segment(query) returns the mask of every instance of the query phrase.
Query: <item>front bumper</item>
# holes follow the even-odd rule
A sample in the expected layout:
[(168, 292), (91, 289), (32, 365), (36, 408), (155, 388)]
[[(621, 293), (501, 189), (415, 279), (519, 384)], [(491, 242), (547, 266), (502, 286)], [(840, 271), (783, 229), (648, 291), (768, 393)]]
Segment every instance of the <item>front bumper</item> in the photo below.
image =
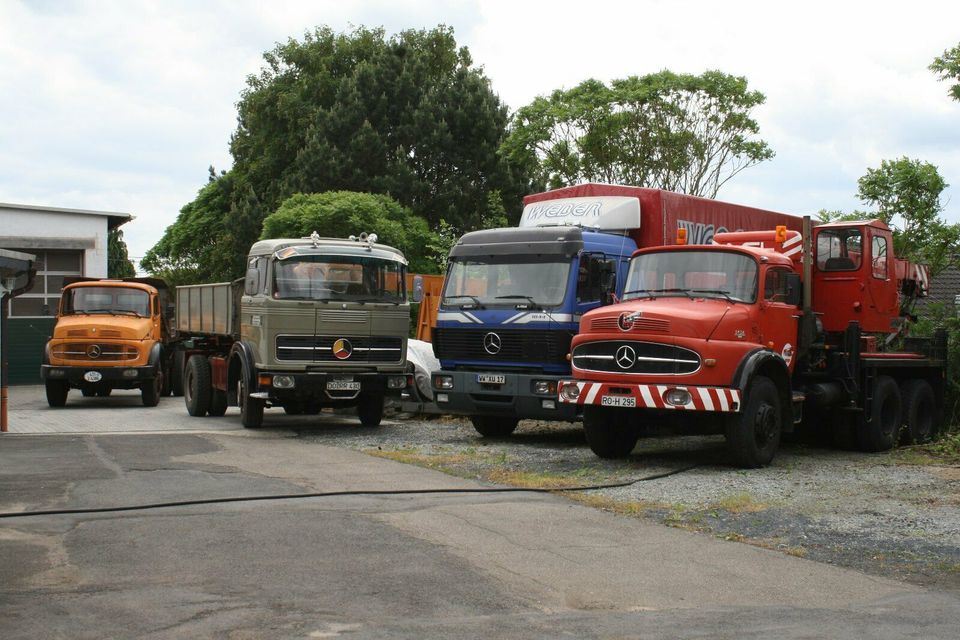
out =
[[(739, 412), (741, 408), (741, 394), (738, 389), (726, 387), (675, 385), (659, 385), (595, 382), (576, 380), (563, 380), (559, 382), (558, 395), (560, 403), (569, 406), (608, 406), (626, 408), (734, 413)], [(672, 403), (667, 400), (671, 392), (685, 391), (689, 399), (684, 403)]]
[[(546, 394), (534, 394), (531, 387), (535, 381), (552, 382), (555, 386), (560, 380), (560, 376), (520, 374), (498, 371), (493, 374), (474, 371), (457, 371), (442, 370), (431, 373), (431, 386), (436, 404), (441, 411), (456, 415), (493, 415), (529, 419), (568, 421), (578, 420), (581, 414), (581, 406), (558, 403), (556, 393)], [(478, 377), (482, 375), (501, 375), (505, 381), (501, 384), (481, 383)], [(452, 388), (440, 388), (437, 384), (437, 376), (452, 378)]]
[(111, 366), (107, 367), (65, 366), (42, 364), (41, 369), (41, 380), (59, 380), (68, 382), (71, 386), (79, 386), (98, 383), (115, 384), (134, 384), (149, 380), (153, 380), (156, 374), (156, 368), (152, 366)]
[[(318, 400), (322, 402), (354, 401), (360, 394), (373, 394), (391, 396), (399, 396), (411, 378), (410, 374), (398, 373), (293, 373), (284, 371), (262, 370), (257, 373), (257, 382), (256, 391), (250, 396), (267, 400), (282, 399)], [(275, 378), (284, 378), (293, 380), (292, 386), (278, 386)], [(390, 385), (391, 378), (396, 384), (402, 380), (402, 386)], [(269, 384), (264, 384), (265, 378), (270, 378)]]

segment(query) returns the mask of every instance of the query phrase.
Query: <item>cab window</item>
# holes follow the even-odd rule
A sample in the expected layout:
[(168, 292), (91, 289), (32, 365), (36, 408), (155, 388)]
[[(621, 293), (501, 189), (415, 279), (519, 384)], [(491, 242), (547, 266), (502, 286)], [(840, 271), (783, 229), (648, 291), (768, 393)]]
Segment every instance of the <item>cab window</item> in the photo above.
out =
[(831, 229), (821, 231), (817, 237), (817, 266), (820, 271), (828, 272), (837, 271), (853, 271), (860, 268), (862, 256), (862, 234), (860, 229), (854, 228), (847, 229)]
[(883, 279), (887, 279), (888, 243), (887, 238), (880, 236), (874, 236), (872, 242), (872, 273), (874, 278)]
[(767, 271), (764, 284), (764, 299), (770, 302), (786, 303), (788, 296), (787, 275), (791, 272), (787, 269), (783, 268), (772, 268)]

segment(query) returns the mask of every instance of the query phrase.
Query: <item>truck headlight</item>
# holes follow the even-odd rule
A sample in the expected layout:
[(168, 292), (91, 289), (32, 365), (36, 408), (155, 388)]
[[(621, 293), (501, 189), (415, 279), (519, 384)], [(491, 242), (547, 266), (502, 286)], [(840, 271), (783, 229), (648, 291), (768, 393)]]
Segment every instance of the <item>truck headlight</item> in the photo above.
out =
[(453, 376), (447, 375), (435, 375), (433, 378), (433, 385), (435, 389), (449, 390), (454, 388)]
[(562, 398), (569, 401), (573, 401), (577, 400), (580, 394), (580, 390), (577, 384), (573, 383), (567, 383), (561, 387), (560, 394)]
[(293, 376), (287, 375), (274, 375), (272, 381), (273, 387), (279, 389), (290, 389), (295, 387), (295, 380)]
[(388, 376), (387, 385), (389, 389), (402, 389), (406, 387), (407, 380), (406, 376)]
[(533, 380), (531, 383), (531, 392), (536, 395), (552, 396), (556, 396), (557, 390), (557, 382), (550, 380)]
[(691, 399), (690, 393), (686, 389), (674, 388), (664, 391), (663, 398), (665, 403), (675, 406), (684, 406), (690, 403)]

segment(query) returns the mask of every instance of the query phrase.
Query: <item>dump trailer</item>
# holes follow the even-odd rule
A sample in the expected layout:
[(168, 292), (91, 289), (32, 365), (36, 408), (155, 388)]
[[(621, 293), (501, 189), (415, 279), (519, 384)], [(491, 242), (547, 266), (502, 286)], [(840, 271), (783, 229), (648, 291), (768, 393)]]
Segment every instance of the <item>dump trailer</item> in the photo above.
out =
[(638, 247), (661, 246), (674, 229), (682, 228), (691, 244), (709, 244), (717, 233), (749, 229), (768, 229), (780, 224), (799, 231), (802, 220), (798, 217), (656, 189), (589, 183), (526, 196), (519, 227), (468, 232), (453, 246), (432, 342), (442, 368), (431, 376), (435, 400), (441, 411), (469, 416), (476, 430), (485, 437), (510, 435), (520, 419), (579, 420), (582, 406), (557, 402), (557, 382), (571, 372), (567, 354), (583, 313), (612, 302), (623, 292), (628, 260)]
[(405, 289), (406, 260), (400, 251), (378, 243), (374, 234), (344, 239), (320, 238), (316, 233), (309, 238), (264, 240), (252, 245), (245, 279), (230, 282), (176, 287), (177, 329), (182, 342), (175, 360), (188, 413), (193, 416), (223, 416), (228, 406), (239, 406), (242, 424), (251, 429), (262, 425), (265, 407), (282, 407), (287, 414), (315, 414), (325, 407), (356, 407), (362, 425), (377, 426), (382, 419), (385, 396), (398, 394), (408, 384), (405, 355), (410, 312)]
[(113, 389), (140, 389), (143, 405), (151, 407), (157, 405), (161, 396), (169, 394), (171, 355), (174, 351), (178, 340), (172, 325), (173, 319), (167, 286), (162, 280), (151, 278), (104, 279), (89, 278), (70, 278), (65, 281), (52, 338), (46, 344), (41, 367), (48, 403), (51, 407), (64, 407), (70, 389), (77, 389), (85, 396), (109, 396)]
[(572, 377), (559, 383), (559, 402), (582, 407), (585, 435), (593, 452), (604, 459), (630, 455), (640, 435), (661, 431), (725, 434), (731, 460), (744, 467), (760, 467), (772, 461), (783, 433), (797, 426), (826, 431), (837, 443), (867, 451), (887, 450), (899, 442), (926, 442), (942, 424), (946, 373), (946, 334), (942, 330), (929, 339), (907, 337), (913, 301), (927, 294), (927, 268), (894, 257), (892, 231), (878, 220), (813, 225), (806, 217), (802, 234), (782, 228), (763, 232), (719, 233), (709, 247), (683, 244), (638, 250), (632, 258), (622, 303), (584, 314), (578, 336), (571, 342)]

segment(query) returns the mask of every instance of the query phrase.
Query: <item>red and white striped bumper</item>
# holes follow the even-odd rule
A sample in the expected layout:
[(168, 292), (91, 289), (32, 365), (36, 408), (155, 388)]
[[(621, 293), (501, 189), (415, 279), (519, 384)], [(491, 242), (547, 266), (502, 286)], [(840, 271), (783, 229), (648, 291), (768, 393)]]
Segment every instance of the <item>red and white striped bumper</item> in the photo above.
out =
[[(669, 409), (695, 411), (740, 412), (740, 391), (734, 388), (667, 385), (654, 385), (592, 382), (569, 380), (559, 382), (558, 394), (560, 402), (569, 404), (644, 408), (649, 409)], [(665, 399), (667, 392), (674, 390), (686, 391), (690, 396), (685, 404), (672, 404)], [(617, 389), (615, 394), (610, 388)], [(568, 387), (576, 387), (576, 391)]]

